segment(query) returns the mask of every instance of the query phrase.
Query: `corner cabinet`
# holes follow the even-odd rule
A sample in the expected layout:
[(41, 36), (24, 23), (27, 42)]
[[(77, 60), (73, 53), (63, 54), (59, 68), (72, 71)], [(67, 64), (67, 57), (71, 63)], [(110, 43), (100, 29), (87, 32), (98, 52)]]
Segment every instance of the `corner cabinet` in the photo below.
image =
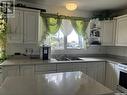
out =
[(9, 29), (8, 27), (9, 30), (7, 36), (8, 34), (7, 39), (8, 43), (29, 43), (27, 44), (31, 43), (30, 44), (32, 43), (33, 44), (38, 42), (38, 34), (39, 28), (38, 30), (39, 26), (39, 13), (41, 13), (37, 10), (28, 9), (22, 8), (16, 8), (15, 14), (14, 18), (8, 18), (8, 25)]
[(119, 46), (127, 46), (127, 35), (126, 37), (127, 33), (127, 15), (123, 15), (125, 16), (116, 17), (115, 19), (117, 19), (117, 23), (116, 32), (116, 45)]
[(101, 40), (102, 46), (114, 46), (115, 44), (115, 30), (116, 26), (115, 23), (116, 25), (116, 20), (107, 20), (99, 22), (101, 23)]

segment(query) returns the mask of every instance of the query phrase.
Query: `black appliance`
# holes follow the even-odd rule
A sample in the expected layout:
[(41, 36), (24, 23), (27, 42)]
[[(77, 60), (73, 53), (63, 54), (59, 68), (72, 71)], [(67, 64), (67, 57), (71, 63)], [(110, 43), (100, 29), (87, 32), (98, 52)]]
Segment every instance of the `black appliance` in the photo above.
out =
[(118, 90), (124, 93), (127, 93), (127, 64), (120, 64), (118, 65), (119, 71), (119, 81)]
[(50, 60), (51, 48), (52, 47), (48, 46), (43, 45), (41, 48), (40, 53), (40, 58), (44, 60)]

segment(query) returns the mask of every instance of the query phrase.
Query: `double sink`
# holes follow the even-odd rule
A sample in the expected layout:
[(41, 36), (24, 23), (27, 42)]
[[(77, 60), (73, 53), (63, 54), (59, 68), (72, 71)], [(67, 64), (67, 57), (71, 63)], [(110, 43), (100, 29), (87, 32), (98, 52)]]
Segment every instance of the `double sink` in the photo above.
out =
[(92, 57), (81, 57), (83, 58), (74, 56), (63, 55), (65, 56), (59, 56), (55, 57), (56, 61), (105, 61), (105, 59)]
[[(67, 62), (72, 61), (74, 62), (75, 61), (105, 61), (105, 59), (93, 57), (80, 57), (69, 55), (60, 55), (58, 56), (59, 55), (53, 57), (53, 59), (55, 59), (57, 61), (69, 61)], [(34, 59), (38, 59), (40, 57), (35, 56), (37, 57), (33, 56), (29, 58)]]
[(83, 59), (78, 58), (80, 57), (68, 56), (57, 56), (55, 59), (58, 61), (72, 61), (81, 60)]

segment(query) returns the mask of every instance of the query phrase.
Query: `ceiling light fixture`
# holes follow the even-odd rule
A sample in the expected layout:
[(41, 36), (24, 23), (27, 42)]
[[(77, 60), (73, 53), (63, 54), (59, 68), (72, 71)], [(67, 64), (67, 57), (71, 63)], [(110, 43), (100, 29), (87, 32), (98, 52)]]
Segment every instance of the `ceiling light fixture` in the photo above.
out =
[(66, 9), (70, 11), (73, 11), (77, 9), (77, 5), (76, 2), (67, 2), (66, 5)]

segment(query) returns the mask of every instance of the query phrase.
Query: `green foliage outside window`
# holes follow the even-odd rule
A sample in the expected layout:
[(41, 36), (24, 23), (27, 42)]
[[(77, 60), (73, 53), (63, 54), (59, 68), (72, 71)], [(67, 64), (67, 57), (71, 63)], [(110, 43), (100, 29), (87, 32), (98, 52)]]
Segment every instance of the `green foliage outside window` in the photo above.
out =
[(2, 61), (6, 59), (6, 49), (5, 51), (6, 47), (6, 36), (7, 24), (5, 19), (5, 15), (2, 13), (0, 13), (0, 61)]

